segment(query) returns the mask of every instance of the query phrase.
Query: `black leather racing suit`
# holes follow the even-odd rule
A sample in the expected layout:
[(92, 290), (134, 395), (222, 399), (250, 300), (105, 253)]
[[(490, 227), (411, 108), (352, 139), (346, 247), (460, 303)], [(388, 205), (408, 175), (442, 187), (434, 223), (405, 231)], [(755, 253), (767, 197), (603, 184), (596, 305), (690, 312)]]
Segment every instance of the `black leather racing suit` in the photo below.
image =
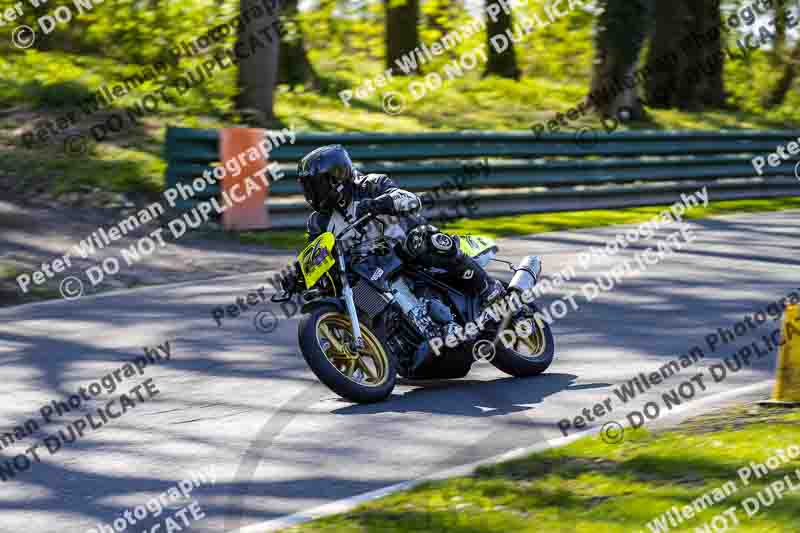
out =
[[(422, 204), (421, 200), (414, 194), (399, 188), (388, 176), (379, 174), (356, 174), (352, 201), (345, 210), (346, 215), (337, 211), (330, 215), (314, 212), (308, 217), (307, 224), (310, 240), (327, 231), (337, 232), (354, 220), (358, 203), (365, 200), (380, 200), (379, 219), (385, 223), (384, 236), (393, 244), (396, 251), (403, 260), (414, 262), (424, 266), (446, 269), (448, 281), (478, 296), (488, 287), (490, 278), (484, 269), (473, 259), (461, 252), (458, 237), (442, 233), (418, 214)], [(380, 236), (381, 225), (373, 221), (363, 231), (367, 232), (366, 240), (372, 240)], [(354, 243), (355, 233), (349, 233), (339, 240), (346, 247)]]

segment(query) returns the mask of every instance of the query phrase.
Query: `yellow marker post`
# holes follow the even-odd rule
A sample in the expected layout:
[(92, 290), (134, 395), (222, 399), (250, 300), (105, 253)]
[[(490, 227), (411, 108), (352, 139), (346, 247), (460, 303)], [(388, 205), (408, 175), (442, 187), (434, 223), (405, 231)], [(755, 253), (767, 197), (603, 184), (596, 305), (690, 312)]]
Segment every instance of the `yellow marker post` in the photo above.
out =
[(782, 328), (782, 339), (783, 345), (780, 349), (776, 373), (776, 382), (771, 400), (759, 403), (763, 405), (791, 407), (800, 406), (800, 305), (787, 305), (784, 314)]

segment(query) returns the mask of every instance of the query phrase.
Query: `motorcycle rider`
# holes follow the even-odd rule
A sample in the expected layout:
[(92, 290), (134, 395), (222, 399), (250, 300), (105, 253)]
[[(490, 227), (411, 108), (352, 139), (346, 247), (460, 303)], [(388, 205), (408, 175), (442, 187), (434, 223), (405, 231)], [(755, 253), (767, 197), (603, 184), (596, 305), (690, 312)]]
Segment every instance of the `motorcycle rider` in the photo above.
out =
[[(306, 200), (315, 211), (308, 217), (307, 226), (310, 241), (327, 231), (335, 233), (366, 214), (375, 214), (385, 225), (372, 220), (363, 229), (365, 241), (371, 241), (381, 236), (381, 229), (385, 228), (383, 235), (401, 258), (424, 266), (445, 269), (454, 283), (480, 298), (482, 305), (486, 306), (504, 294), (505, 290), (500, 282), (491, 278), (479, 264), (460, 250), (458, 237), (446, 234), (428, 223), (419, 213), (423, 204), (417, 195), (399, 188), (388, 176), (381, 174), (362, 174), (355, 169), (347, 151), (340, 145), (328, 145), (316, 149), (303, 157), (298, 166), (298, 178)], [(357, 245), (357, 232), (352, 229), (338, 240), (339, 244), (347, 248)], [(428, 342), (423, 342), (424, 347), (417, 355), (414, 368), (430, 357)], [(442, 332), (422, 332), (428, 339)]]

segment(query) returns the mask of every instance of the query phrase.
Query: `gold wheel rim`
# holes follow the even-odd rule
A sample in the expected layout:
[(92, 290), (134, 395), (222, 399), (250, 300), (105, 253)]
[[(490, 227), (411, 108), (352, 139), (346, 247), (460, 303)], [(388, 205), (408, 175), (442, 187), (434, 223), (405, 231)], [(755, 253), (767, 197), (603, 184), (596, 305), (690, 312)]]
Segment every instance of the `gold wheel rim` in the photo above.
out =
[(513, 349), (517, 355), (527, 359), (536, 359), (542, 356), (545, 352), (547, 348), (547, 339), (544, 332), (544, 326), (538, 316), (531, 319), (533, 333), (527, 336), (522, 336), (518, 335), (514, 344)]
[(367, 327), (361, 326), (361, 332), (364, 343), (364, 347), (356, 353), (350, 348), (353, 339), (351, 323), (349, 317), (337, 312), (323, 314), (318, 320), (316, 327), (316, 340), (321, 350), (335, 368), (348, 379), (362, 386), (377, 387), (385, 383), (388, 379), (389, 359), (382, 345)]

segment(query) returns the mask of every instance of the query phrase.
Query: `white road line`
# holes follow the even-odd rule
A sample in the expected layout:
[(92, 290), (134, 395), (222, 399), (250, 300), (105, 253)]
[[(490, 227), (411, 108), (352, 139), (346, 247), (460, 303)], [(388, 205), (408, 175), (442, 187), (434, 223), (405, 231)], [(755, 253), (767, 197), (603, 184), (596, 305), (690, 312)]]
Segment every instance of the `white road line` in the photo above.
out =
[[(277, 531), (324, 517), (348, 512), (360, 505), (401, 491), (408, 490), (420, 484), (431, 481), (471, 475), (478, 467), (495, 464), (516, 459), (547, 450), (565, 446), (580, 439), (601, 432), (602, 425), (574, 435), (552, 439), (527, 447), (519, 448), (482, 460), (432, 474), (413, 480), (393, 485), (355, 496), (336, 501), (308, 510), (238, 529), (235, 533), (264, 533)], [(694, 402), (676, 407), (658, 419), (658, 421), (681, 414), (698, 413), (711, 405), (724, 401), (766, 390), (773, 386), (774, 380), (770, 379), (755, 384), (705, 397)], [(627, 426), (627, 419), (618, 421), (622, 426)]]

